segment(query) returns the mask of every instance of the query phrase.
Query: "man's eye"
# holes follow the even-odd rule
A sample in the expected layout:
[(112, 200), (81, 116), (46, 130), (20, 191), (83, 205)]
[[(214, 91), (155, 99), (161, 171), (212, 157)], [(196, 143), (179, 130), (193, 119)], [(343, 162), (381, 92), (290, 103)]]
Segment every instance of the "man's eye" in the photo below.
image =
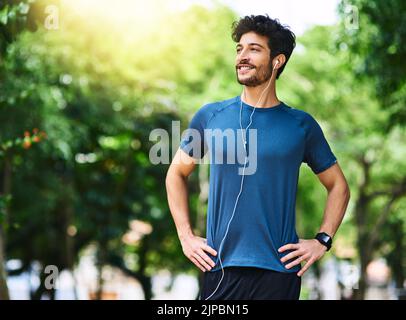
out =
[(259, 50), (260, 49), (253, 48), (250, 50), (258, 52)]

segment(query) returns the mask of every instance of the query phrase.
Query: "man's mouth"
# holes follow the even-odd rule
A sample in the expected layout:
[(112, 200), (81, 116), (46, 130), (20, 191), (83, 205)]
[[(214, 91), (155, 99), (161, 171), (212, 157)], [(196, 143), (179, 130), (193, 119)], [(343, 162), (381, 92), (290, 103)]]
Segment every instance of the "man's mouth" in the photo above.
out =
[(242, 64), (243, 65), (238, 65), (237, 68), (238, 72), (243, 74), (248, 72), (253, 69), (255, 69), (255, 67), (250, 65)]

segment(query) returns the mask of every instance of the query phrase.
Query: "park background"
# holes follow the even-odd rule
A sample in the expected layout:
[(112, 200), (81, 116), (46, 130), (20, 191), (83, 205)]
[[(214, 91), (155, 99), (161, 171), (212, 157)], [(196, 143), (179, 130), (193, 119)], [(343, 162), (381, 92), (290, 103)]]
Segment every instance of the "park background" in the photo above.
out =
[[(151, 141), (150, 132), (157, 127), (171, 131), (172, 121), (180, 121), (183, 130), (192, 116), (205, 103), (240, 95), (241, 87), (236, 81), (234, 65), (235, 45), (231, 39), (231, 23), (240, 16), (248, 14), (267, 14), (290, 26), (297, 35), (297, 46), (281, 78), (277, 81), (278, 97), (287, 104), (310, 113), (318, 120), (349, 182), (351, 198), (345, 218), (336, 236), (333, 249), (304, 275), (301, 299), (405, 299), (406, 245), (406, 108), (405, 62), (406, 4), (403, 0), (218, 1), (60, 0), (0, 0), (0, 299), (194, 299), (198, 296), (200, 272), (183, 254), (168, 206), (164, 181), (168, 164), (151, 164), (148, 153), (156, 141)], [(297, 203), (297, 228), (300, 238), (312, 238), (320, 225), (327, 193), (308, 166), (302, 164)], [(202, 165), (190, 176), (190, 212), (195, 233), (204, 236), (208, 188), (208, 165)]]

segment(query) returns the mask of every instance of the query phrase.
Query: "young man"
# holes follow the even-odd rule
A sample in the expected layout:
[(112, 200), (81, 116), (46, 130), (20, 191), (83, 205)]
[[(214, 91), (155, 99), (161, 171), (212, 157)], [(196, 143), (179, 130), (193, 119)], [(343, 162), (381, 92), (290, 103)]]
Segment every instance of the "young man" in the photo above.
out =
[[(334, 236), (343, 218), (350, 196), (349, 187), (337, 161), (326, 140), (320, 126), (310, 114), (287, 105), (278, 99), (274, 82), (281, 74), (295, 46), (295, 36), (290, 30), (266, 16), (247, 16), (233, 24), (233, 40), (237, 43), (235, 67), (238, 82), (243, 85), (243, 94), (227, 100), (204, 105), (194, 116), (188, 128), (199, 133), (202, 139), (192, 135), (184, 137), (167, 173), (166, 184), (169, 205), (183, 250), (187, 258), (205, 273), (201, 293), (201, 299), (299, 299), (301, 277), (315, 261), (321, 258), (330, 247)], [(236, 137), (231, 143), (240, 151), (245, 144), (244, 171), (251, 148), (250, 165), (255, 164), (250, 173), (241, 174), (242, 161), (210, 161), (210, 180), (207, 219), (207, 240), (194, 235), (189, 218), (187, 180), (199, 159), (206, 155), (230, 155), (223, 150), (223, 142), (215, 144), (205, 132), (209, 129), (234, 131)], [(314, 239), (298, 239), (295, 228), (295, 207), (299, 170), (302, 162), (306, 162), (327, 190), (328, 195), (320, 231)]]

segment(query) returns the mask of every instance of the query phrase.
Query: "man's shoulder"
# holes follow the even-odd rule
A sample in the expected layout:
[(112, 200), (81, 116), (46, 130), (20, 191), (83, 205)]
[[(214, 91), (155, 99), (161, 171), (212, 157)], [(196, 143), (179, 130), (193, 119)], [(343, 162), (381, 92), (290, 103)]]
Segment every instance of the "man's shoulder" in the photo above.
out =
[(308, 112), (301, 109), (296, 108), (285, 104), (285, 106), (288, 108), (285, 108), (286, 112), (290, 114), (291, 116), (295, 118), (302, 123), (309, 123), (314, 122), (316, 121), (314, 117)]
[(220, 111), (226, 107), (227, 107), (235, 103), (237, 97), (232, 97), (234, 98), (231, 98), (219, 101), (210, 102), (203, 105), (198, 111), (207, 112), (215, 112)]
[(213, 116), (220, 112), (226, 108), (232, 105), (236, 102), (236, 97), (235, 97), (224, 100), (211, 102), (203, 104), (200, 108), (196, 111), (195, 116), (203, 120), (207, 121)]

